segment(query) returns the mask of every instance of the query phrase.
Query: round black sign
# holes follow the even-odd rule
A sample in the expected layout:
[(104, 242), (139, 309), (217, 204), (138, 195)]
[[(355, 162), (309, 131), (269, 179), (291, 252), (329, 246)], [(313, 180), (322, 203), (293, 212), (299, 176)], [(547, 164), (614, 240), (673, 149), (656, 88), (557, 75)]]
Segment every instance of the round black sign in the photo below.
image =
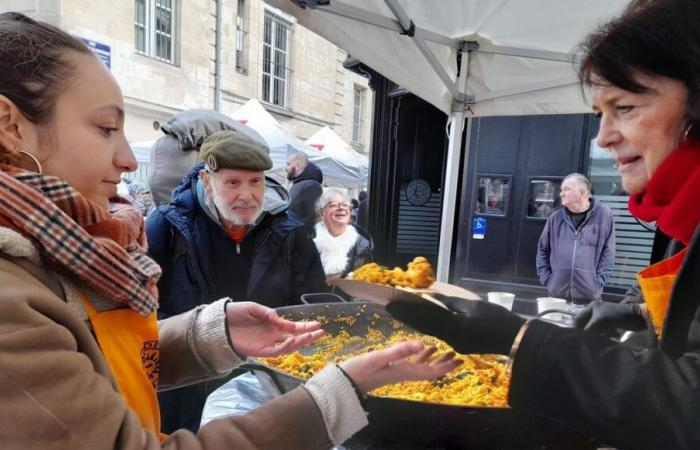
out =
[(407, 185), (406, 190), (406, 194), (408, 202), (412, 205), (417, 206), (422, 206), (426, 204), (429, 200), (431, 196), (431, 191), (429, 183), (422, 179), (414, 179)]

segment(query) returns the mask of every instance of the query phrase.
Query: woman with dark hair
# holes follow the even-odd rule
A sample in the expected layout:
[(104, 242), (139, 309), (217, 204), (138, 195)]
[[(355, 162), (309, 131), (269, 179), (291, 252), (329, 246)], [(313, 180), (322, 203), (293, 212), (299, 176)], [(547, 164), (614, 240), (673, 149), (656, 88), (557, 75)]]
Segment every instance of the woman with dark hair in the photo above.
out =
[(327, 448), (341, 442), (368, 423), (357, 394), (396, 381), (439, 377), (459, 364), (449, 354), (431, 361), (432, 348), (424, 348), (421, 342), (406, 342), (382, 351), (369, 353), (326, 368), (300, 388), (273, 400), (248, 415), (213, 421), (195, 434), (181, 429), (169, 436), (161, 435), (156, 388), (170, 388), (226, 375), (248, 356), (269, 356), (290, 352), (318, 339), (323, 333), (316, 322), (291, 322), (280, 318), (273, 310), (251, 302), (232, 302), (227, 298), (157, 323), (155, 313), (158, 303), (156, 285), (161, 269), (147, 256), (143, 219), (137, 210), (116, 196), (121, 174), (135, 170), (137, 164), (124, 135), (124, 108), (121, 90), (107, 69), (80, 41), (51, 26), (17, 13), (0, 14), (0, 446), (4, 449), (60, 448), (65, 449), (208, 449), (265, 448), (296, 449)]
[(582, 321), (586, 325), (597, 322), (620, 328), (633, 323), (645, 325), (641, 317), (646, 314), (658, 339), (656, 347), (641, 352), (591, 331), (561, 328), (538, 320), (529, 322), (491, 303), (442, 298), (451, 311), (429, 305), (391, 303), (387, 308), (396, 317), (419, 330), (444, 339), (461, 353), (497, 353), (511, 355), (510, 406), (553, 419), (615, 448), (700, 449), (700, 226), (700, 22), (700, 3), (696, 0), (652, 0), (633, 3), (621, 17), (612, 21), (587, 38), (580, 73), (582, 83), (592, 89), (592, 108), (601, 121), (596, 143), (609, 151), (618, 165), (625, 189), (630, 192), (629, 211), (641, 220), (656, 221), (659, 229), (685, 249), (644, 269), (637, 275), (646, 307), (624, 307), (605, 315), (599, 307), (592, 307)]

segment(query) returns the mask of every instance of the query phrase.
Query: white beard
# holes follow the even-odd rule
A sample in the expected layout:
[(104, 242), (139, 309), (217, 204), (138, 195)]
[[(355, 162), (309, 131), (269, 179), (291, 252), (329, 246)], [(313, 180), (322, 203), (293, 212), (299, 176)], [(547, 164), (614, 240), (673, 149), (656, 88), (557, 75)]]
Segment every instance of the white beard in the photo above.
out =
[(211, 194), (205, 197), (212, 202), (219, 214), (222, 219), (236, 226), (243, 226), (252, 224), (260, 216), (261, 210), (260, 204), (258, 206), (258, 210), (252, 220), (244, 219), (240, 217), (231, 209), (222, 203), (213, 185), (211, 185)]
[(344, 233), (336, 237), (330, 234), (324, 223), (322, 221), (315, 224), (316, 235), (314, 242), (319, 253), (324, 271), (326, 275), (341, 273), (346, 267), (348, 263), (348, 253), (355, 244), (358, 238), (358, 234), (356, 230), (352, 225), (348, 225)]

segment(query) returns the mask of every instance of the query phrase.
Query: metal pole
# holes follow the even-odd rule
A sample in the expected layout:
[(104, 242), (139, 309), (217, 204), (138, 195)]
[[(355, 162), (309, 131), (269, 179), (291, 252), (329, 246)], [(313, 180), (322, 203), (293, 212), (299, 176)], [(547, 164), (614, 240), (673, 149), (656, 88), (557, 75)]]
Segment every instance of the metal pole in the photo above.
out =
[[(443, 196), (442, 215), (437, 268), (437, 281), (448, 282), (450, 271), (451, 250), (454, 232), (455, 212), (458, 194), (457, 190), (461, 156), (461, 146), (465, 115), (463, 104), (454, 109), (450, 117), (451, 123), (448, 148)], [(459, 76), (456, 84), (460, 93), (465, 93), (468, 72), (470, 53), (464, 52), (460, 61)], [(468, 153), (469, 139), (465, 145), (465, 161), (468, 161)], [(467, 132), (472, 127), (470, 122)]]
[(222, 23), (222, 0), (215, 0), (216, 5), (215, 20), (215, 58), (214, 62), (215, 66), (214, 75), (214, 109), (217, 111), (221, 111), (221, 45)]

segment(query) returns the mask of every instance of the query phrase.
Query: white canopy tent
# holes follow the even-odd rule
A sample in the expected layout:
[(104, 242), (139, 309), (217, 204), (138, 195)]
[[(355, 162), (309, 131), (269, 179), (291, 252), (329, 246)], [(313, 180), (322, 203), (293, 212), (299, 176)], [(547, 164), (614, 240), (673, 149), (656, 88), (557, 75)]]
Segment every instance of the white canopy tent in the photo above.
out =
[(352, 146), (345, 141), (329, 127), (324, 126), (305, 141), (306, 144), (316, 149), (325, 155), (331, 156), (336, 159), (349, 166), (357, 168), (364, 180), (366, 180), (369, 167), (369, 161), (367, 155), (362, 154), (353, 149)]
[[(584, 103), (576, 79), (574, 50), (581, 40), (599, 24), (620, 12), (629, 0), (443, 0), (437, 1), (406, 0), (265, 0), (271, 4), (296, 17), (301, 25), (319, 34), (394, 82), (449, 114), (450, 129), (437, 274), (440, 281), (448, 280), (460, 159), (460, 143), (466, 116), (523, 115), (586, 112), (590, 110)], [(468, 161), (469, 141), (467, 137), (464, 158)]]
[(349, 188), (356, 188), (363, 183), (364, 178), (357, 168), (346, 164), (311, 147), (292, 135), (286, 132), (281, 125), (256, 99), (251, 99), (232, 114), (232, 117), (259, 133), (270, 147), (270, 155), (273, 162), (273, 169), (267, 174), (280, 181), (286, 180), (285, 170), (287, 157), (296, 152), (303, 152), (309, 156), (309, 160), (313, 162), (322, 170), (324, 177), (324, 185)]

